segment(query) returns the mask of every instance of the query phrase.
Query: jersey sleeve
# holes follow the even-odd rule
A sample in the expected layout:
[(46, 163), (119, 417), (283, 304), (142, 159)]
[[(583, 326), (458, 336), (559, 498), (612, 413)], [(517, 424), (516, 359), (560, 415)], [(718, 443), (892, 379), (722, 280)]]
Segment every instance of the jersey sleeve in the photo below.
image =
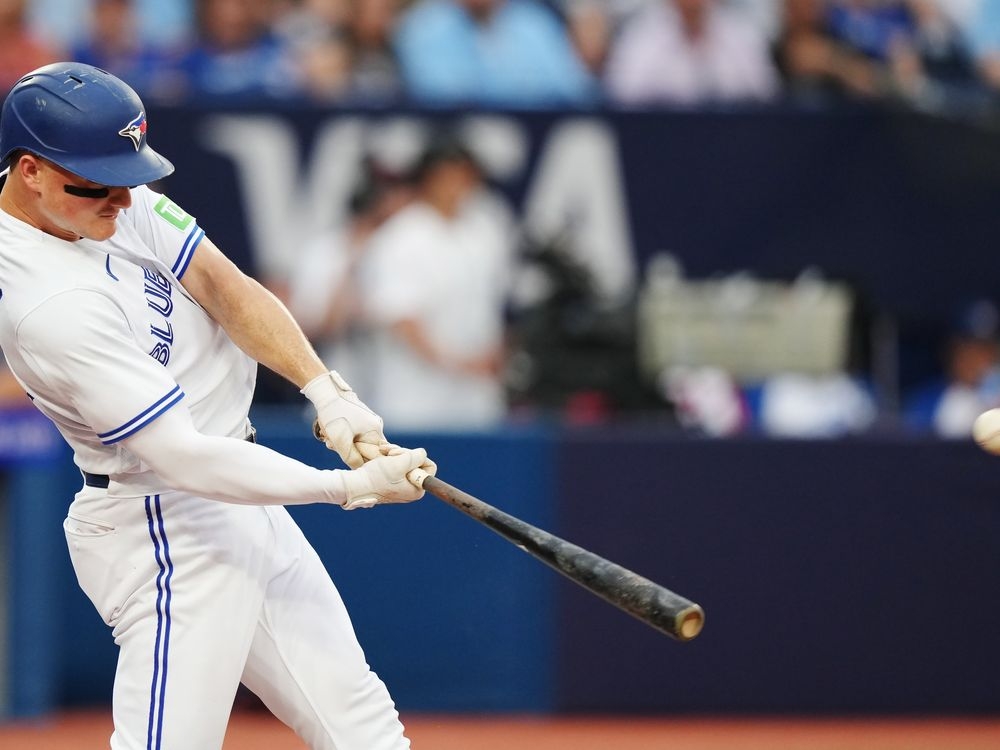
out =
[(16, 331), (18, 347), (34, 381), (28, 383), (35, 396), (61, 410), (71, 407), (77, 417), (95, 433), (102, 443), (111, 445), (139, 431), (180, 401), (184, 393), (165, 368), (138, 347), (124, 313), (111, 298), (94, 290), (74, 289), (51, 298), (23, 318)]
[(173, 273), (177, 279), (181, 279), (186, 271), (197, 247), (205, 235), (195, 218), (165, 195), (157, 193), (146, 186), (138, 186), (131, 191), (133, 204), (125, 213), (126, 220), (131, 222), (136, 231), (155, 254)]

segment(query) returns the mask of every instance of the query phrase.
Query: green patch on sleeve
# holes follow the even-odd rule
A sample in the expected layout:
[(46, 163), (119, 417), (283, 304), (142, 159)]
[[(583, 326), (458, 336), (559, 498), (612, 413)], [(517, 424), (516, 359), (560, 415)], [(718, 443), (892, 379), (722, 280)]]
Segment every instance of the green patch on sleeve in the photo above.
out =
[(194, 217), (184, 211), (182, 208), (165, 196), (162, 196), (153, 209), (156, 214), (175, 227), (180, 230), (184, 230), (194, 221)]

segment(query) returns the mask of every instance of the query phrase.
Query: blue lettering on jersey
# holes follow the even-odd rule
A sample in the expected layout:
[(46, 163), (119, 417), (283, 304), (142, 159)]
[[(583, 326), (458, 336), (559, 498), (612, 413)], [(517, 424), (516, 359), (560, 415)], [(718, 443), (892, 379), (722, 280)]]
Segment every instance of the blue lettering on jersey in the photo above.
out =
[(168, 364), (171, 353), (171, 346), (174, 340), (173, 328), (168, 318), (173, 311), (172, 288), (168, 280), (156, 271), (144, 268), (144, 293), (148, 307), (160, 316), (160, 320), (150, 323), (150, 332), (159, 341), (148, 354), (164, 366)]
[(172, 289), (167, 279), (157, 272), (149, 269), (144, 269), (145, 281), (144, 290), (148, 306), (165, 317), (169, 317), (173, 308), (171, 295)]
[(153, 335), (162, 340), (165, 344), (169, 345), (173, 343), (173, 333), (172, 326), (169, 321), (165, 321), (166, 327), (165, 329), (160, 328), (152, 324), (150, 326), (150, 330)]
[(150, 356), (165, 366), (168, 364), (170, 356), (170, 349), (168, 345), (164, 343), (157, 343), (151, 351), (149, 352)]
[(110, 262), (110, 255), (108, 254), (106, 258), (106, 269), (107, 275), (115, 281), (119, 281), (119, 278), (112, 272)]

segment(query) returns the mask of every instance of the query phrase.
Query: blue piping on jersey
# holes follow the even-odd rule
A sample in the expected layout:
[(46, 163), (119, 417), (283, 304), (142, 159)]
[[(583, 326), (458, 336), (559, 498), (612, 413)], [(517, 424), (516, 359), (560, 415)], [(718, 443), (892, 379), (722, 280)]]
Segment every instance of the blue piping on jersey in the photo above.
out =
[(195, 250), (204, 237), (205, 233), (203, 229), (195, 225), (185, 241), (180, 253), (171, 270), (178, 280), (183, 276), (193, 256)]
[(104, 445), (111, 445), (135, 433), (164, 413), (183, 398), (185, 394), (177, 384), (172, 390), (145, 410), (124, 424), (112, 430), (96, 435)]
[(153, 544), (155, 557), (159, 570), (156, 580), (157, 592), (156, 606), (157, 626), (154, 647), (147, 739), (147, 750), (160, 750), (162, 744), (163, 722), (169, 653), (171, 622), (171, 602), (172, 596), (171, 581), (174, 569), (170, 555), (159, 495), (145, 497), (145, 504), (149, 533)]
[(108, 254), (106, 258), (106, 271), (109, 277), (116, 281), (119, 281), (119, 279), (112, 271), (110, 265), (110, 254)]

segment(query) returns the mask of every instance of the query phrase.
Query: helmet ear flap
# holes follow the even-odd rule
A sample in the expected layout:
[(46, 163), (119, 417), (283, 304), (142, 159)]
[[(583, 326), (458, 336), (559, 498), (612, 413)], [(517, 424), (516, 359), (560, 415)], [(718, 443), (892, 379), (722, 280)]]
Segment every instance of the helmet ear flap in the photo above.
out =
[(146, 113), (140, 98), (125, 82), (99, 68), (78, 63), (68, 62), (48, 65), (27, 74), (16, 83), (4, 101), (0, 119), (0, 169), (9, 166), (12, 155), (19, 149), (39, 155), (86, 179), (108, 186), (136, 186), (165, 177), (173, 171), (173, 165), (148, 145)]

